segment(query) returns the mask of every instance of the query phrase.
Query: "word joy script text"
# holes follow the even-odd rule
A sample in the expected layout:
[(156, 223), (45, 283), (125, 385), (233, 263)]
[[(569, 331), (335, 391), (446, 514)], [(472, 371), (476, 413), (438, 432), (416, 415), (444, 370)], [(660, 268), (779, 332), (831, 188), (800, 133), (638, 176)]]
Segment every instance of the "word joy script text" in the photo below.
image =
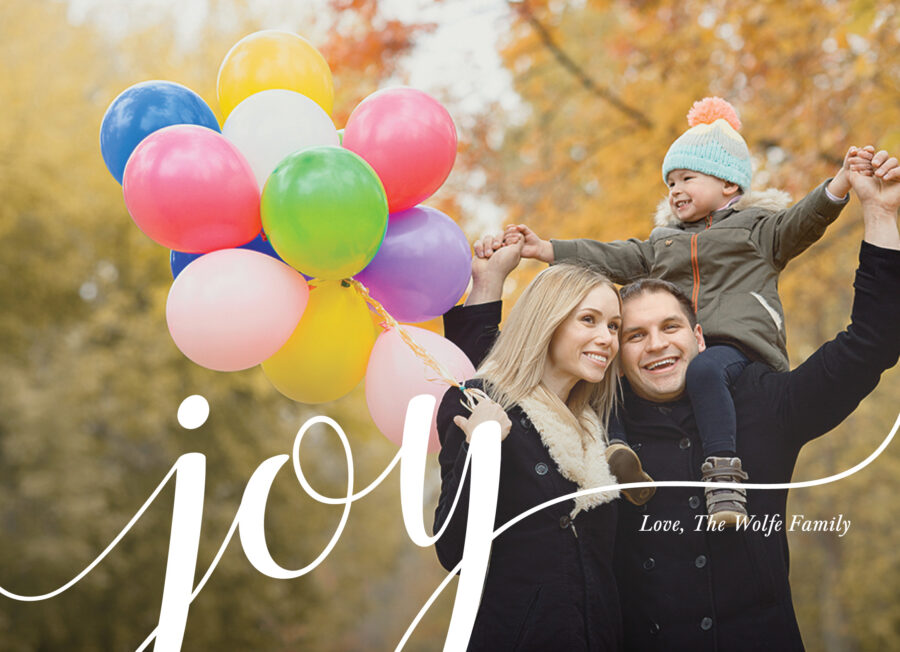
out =
[[(443, 534), (443, 529), (434, 536), (429, 536), (422, 518), (427, 443), (435, 402), (433, 395), (419, 395), (408, 404), (401, 448), (379, 477), (363, 490), (354, 493), (353, 459), (348, 440), (338, 423), (326, 416), (317, 416), (306, 421), (295, 436), (291, 455), (284, 454), (271, 457), (261, 463), (249, 479), (234, 519), (209, 568), (195, 587), (195, 578), (205, 492), (206, 457), (199, 453), (188, 453), (181, 456), (135, 515), (103, 552), (77, 576), (56, 590), (46, 594), (31, 596), (16, 594), (0, 587), (0, 594), (11, 599), (30, 602), (50, 599), (72, 587), (96, 567), (125, 536), (173, 477), (175, 489), (168, 555), (158, 624), (136, 650), (142, 652), (155, 640), (155, 650), (176, 651), (181, 649), (190, 606), (212, 575), (234, 534), (238, 533), (245, 557), (261, 573), (275, 579), (293, 579), (309, 573), (325, 560), (340, 538), (349, 516), (351, 505), (377, 487), (399, 463), (401, 471), (401, 508), (406, 531), (416, 546), (429, 547)], [(449, 574), (410, 626), (397, 648), (403, 646), (427, 608), (460, 568), (465, 568), (460, 577), (444, 650), (457, 650), (466, 648), (480, 600), (493, 536), (500, 465), (500, 429), (496, 421), (479, 424), (472, 439), (464, 473), (470, 473), (471, 490), (463, 557), (458, 568)], [(266, 504), (274, 479), (290, 458), (299, 484), (309, 496), (322, 503), (344, 507), (340, 521), (328, 543), (315, 560), (300, 569), (285, 569), (272, 558), (267, 545), (264, 524)], [(333, 498), (322, 495), (311, 486), (303, 474), (299, 453), (301, 441), (311, 427), (320, 423), (329, 426), (339, 438), (344, 450), (347, 469), (347, 488), (344, 496)], [(458, 493), (453, 505), (454, 512), (459, 498)]]

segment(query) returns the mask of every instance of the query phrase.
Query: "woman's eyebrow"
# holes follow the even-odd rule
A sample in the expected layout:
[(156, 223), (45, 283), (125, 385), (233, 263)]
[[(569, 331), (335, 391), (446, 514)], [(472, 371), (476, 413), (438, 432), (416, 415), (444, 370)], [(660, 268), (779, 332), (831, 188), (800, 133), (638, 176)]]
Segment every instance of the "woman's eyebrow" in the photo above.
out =
[[(604, 313), (602, 309), (589, 306), (578, 308), (577, 312), (590, 311), (598, 314), (603, 316)], [(617, 311), (611, 315), (611, 318), (621, 318), (621, 313)]]

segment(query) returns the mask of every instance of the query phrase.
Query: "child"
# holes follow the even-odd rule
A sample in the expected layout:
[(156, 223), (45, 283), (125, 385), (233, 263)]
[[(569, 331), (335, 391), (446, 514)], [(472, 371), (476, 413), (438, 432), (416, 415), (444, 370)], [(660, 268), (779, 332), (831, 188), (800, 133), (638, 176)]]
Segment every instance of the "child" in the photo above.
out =
[[(788, 262), (818, 240), (849, 199), (850, 185), (847, 176), (853, 158), (854, 169), (866, 169), (875, 148), (850, 149), (839, 172), (789, 209), (789, 196), (778, 190), (750, 192), (751, 164), (748, 147), (738, 132), (741, 126), (733, 107), (726, 100), (712, 97), (696, 102), (688, 114), (689, 128), (669, 147), (661, 171), (670, 192), (657, 208), (656, 227), (645, 241), (634, 239), (605, 243), (590, 240), (544, 241), (524, 225), (508, 226), (504, 238), (508, 242), (524, 238), (523, 256), (550, 263), (578, 259), (596, 264), (615, 282), (622, 284), (646, 277), (662, 278), (677, 285), (691, 300), (705, 334), (707, 348), (689, 366), (685, 381), (703, 446), (702, 480), (716, 482), (738, 482), (749, 479), (736, 455), (736, 416), (729, 388), (752, 358), (779, 370), (788, 370), (783, 311), (777, 291), (778, 275)], [(733, 527), (739, 515), (746, 515), (746, 489), (705, 489), (709, 518)], [(623, 439), (624, 431), (618, 423), (610, 425), (610, 436)], [(617, 447), (611, 446), (608, 454), (614, 455)]]

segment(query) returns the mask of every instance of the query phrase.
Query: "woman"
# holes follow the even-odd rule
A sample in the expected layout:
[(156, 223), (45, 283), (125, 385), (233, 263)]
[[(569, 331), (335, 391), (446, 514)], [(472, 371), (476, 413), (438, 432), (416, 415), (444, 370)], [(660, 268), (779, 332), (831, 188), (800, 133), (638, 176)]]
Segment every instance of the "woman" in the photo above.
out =
[[(457, 388), (447, 391), (436, 417), (442, 445), (440, 456), (442, 487), (434, 527), (437, 532), (444, 524), (460, 485), (460, 477), (472, 432), (483, 420), (499, 420), (503, 437), (496, 528), (536, 505), (580, 489), (616, 484), (607, 465), (605, 424), (616, 400), (618, 331), (621, 322), (619, 297), (612, 283), (596, 271), (576, 265), (557, 265), (540, 272), (510, 312), (505, 327), (475, 376), (466, 386), (482, 388), (494, 401), (481, 401), (470, 415)], [(469, 650), (616, 650), (622, 648), (621, 621), (616, 586), (611, 566), (616, 517), (613, 501), (618, 491), (606, 491), (551, 505), (519, 522), (494, 540), (483, 596), (470, 641)], [(467, 514), (464, 494), (436, 548), (443, 567), (452, 570), (461, 559)]]

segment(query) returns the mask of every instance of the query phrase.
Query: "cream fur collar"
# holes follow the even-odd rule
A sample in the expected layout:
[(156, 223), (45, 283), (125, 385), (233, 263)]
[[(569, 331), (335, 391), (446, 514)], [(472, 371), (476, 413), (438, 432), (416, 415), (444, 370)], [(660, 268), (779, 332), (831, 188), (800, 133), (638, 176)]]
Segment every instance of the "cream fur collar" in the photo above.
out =
[[(606, 434), (597, 416), (592, 411), (588, 416), (595, 437), (583, 442), (581, 435), (570, 425), (565, 422), (556, 412), (534, 397), (529, 397), (518, 402), (519, 407), (524, 411), (539, 433), (542, 441), (562, 476), (578, 485), (579, 490), (617, 484), (615, 477), (611, 474), (606, 458)], [(611, 501), (619, 497), (619, 490), (609, 490), (575, 498), (575, 507), (569, 515), (573, 518), (580, 512)]]
[[(751, 191), (743, 195), (731, 208), (735, 210), (742, 210), (753, 207), (773, 211), (783, 210), (791, 205), (792, 200), (789, 194), (776, 188), (757, 191)], [(657, 206), (655, 217), (655, 226), (667, 226), (681, 224), (669, 205), (667, 198), (663, 198)]]

